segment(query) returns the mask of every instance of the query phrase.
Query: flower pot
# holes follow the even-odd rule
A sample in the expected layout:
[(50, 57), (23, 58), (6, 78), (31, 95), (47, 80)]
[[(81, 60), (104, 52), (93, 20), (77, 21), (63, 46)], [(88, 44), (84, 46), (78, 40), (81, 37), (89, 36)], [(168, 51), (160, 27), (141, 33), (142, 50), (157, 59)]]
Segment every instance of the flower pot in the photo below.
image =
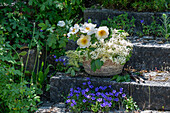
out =
[(86, 72), (91, 75), (96, 76), (112, 76), (118, 74), (120, 74), (122, 71), (124, 65), (114, 63), (110, 60), (105, 61), (102, 67), (100, 68), (102, 69), (98, 69), (94, 72), (93, 70), (92, 72), (91, 65), (91, 60), (83, 62), (83, 66), (85, 70), (85, 72)]

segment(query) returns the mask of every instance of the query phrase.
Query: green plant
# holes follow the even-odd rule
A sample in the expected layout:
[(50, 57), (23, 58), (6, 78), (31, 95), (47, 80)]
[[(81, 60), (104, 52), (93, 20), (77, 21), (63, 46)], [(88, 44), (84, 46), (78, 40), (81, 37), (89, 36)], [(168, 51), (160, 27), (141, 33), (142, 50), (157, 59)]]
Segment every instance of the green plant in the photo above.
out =
[[(24, 80), (24, 77), (22, 65), (22, 60), (18, 63), (12, 55), (12, 51), (13, 49), (6, 41), (4, 37), (1, 37), (0, 40), (0, 101), (0, 112), (22, 112), (26, 113), (29, 112), (33, 111), (32, 112), (36, 110), (36, 103), (40, 101), (39, 96), (36, 95), (35, 91), (35, 87), (32, 83), (30, 86), (28, 82)], [(21, 70), (19, 70), (20, 68), (15, 67), (18, 65), (21, 65)]]
[(157, 23), (156, 19), (152, 16), (153, 21), (152, 22), (150, 25), (146, 25), (144, 21), (145, 20), (141, 20), (142, 27), (143, 31), (142, 29), (143, 33), (143, 35), (154, 36), (156, 37), (157, 35), (158, 37), (162, 35), (160, 34), (162, 34), (160, 30), (161, 26), (161, 25)]
[(162, 15), (162, 20), (161, 20), (163, 24), (161, 27), (161, 31), (164, 38), (167, 39), (170, 37), (170, 17), (169, 17), (165, 14)]
[(126, 13), (124, 14), (122, 14), (118, 16), (113, 17), (113, 19), (108, 18), (108, 20), (103, 20), (101, 23), (102, 26), (108, 26), (110, 28), (120, 29), (124, 30), (130, 34), (132, 36), (134, 33), (135, 23), (135, 19), (133, 16), (132, 19), (130, 19), (128, 18), (128, 14)]
[[(99, 112), (108, 112), (109, 110), (118, 109), (118, 107), (123, 106), (123, 107), (128, 106), (128, 108), (127, 108), (129, 111), (138, 110), (136, 106), (134, 102), (130, 100), (130, 102), (127, 98), (125, 93), (123, 93), (123, 88), (121, 88), (117, 90), (113, 89), (112, 86), (102, 86), (94, 87), (91, 82), (90, 78), (87, 78), (88, 81), (83, 83), (82, 87), (78, 87), (70, 88), (70, 91), (66, 99), (66, 103), (68, 104), (70, 109), (74, 112), (78, 113), (79, 112), (83, 112), (84, 110), (88, 111)], [(135, 106), (133, 106), (134, 104)]]
[(102, 1), (104, 0), (98, 0), (97, 3), (99, 3), (102, 7), (114, 9), (119, 10), (123, 10), (138, 11), (167, 11), (169, 10), (170, 2), (167, 0), (149, 0), (151, 1), (143, 0), (142, 1), (136, 0), (108, 0)]
[(124, 103), (125, 107), (127, 112), (139, 110), (138, 105), (136, 105), (136, 102), (134, 102), (132, 97), (129, 97), (125, 99), (123, 103)]
[(118, 82), (130, 82), (130, 75), (128, 74), (124, 75), (114, 75), (111, 80), (116, 80)]

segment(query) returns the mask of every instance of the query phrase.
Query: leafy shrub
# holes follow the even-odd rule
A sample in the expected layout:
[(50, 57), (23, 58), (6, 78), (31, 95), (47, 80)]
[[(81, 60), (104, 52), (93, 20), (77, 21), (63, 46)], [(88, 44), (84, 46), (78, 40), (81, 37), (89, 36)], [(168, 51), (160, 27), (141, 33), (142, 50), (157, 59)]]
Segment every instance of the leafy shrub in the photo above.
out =
[[(16, 69), (18, 68), (14, 67), (21, 63), (21, 67), (22, 67), (22, 62), (17, 63), (15, 59), (12, 55), (11, 52), (11, 48), (9, 44), (7, 43), (3, 37), (1, 37), (0, 40), (0, 101), (1, 99), (0, 106), (0, 112), (22, 112), (27, 113), (27, 112), (36, 110), (36, 103), (41, 100), (39, 100), (39, 96), (36, 95), (35, 91), (35, 87), (32, 83), (28, 88), (28, 84), (31, 84), (24, 80), (24, 78), (23, 69), (21, 68)], [(20, 69), (22, 70), (18, 70)]]
[(133, 16), (131, 20), (130, 18), (129, 20), (128, 15), (127, 13), (124, 14), (122, 14), (118, 16), (113, 17), (112, 19), (110, 18), (107, 19), (109, 20), (103, 20), (101, 23), (101, 25), (106, 26), (110, 27), (108, 28), (113, 28), (125, 30), (127, 32), (131, 35), (135, 34), (134, 33), (135, 23), (135, 19)]
[(168, 11), (170, 6), (170, 2), (167, 0), (149, 0), (151, 1), (143, 0), (142, 1), (136, 0), (108, 0), (102, 1), (104, 0), (99, 0), (98, 3), (101, 4), (102, 7), (114, 9), (123, 10), (138, 11)]

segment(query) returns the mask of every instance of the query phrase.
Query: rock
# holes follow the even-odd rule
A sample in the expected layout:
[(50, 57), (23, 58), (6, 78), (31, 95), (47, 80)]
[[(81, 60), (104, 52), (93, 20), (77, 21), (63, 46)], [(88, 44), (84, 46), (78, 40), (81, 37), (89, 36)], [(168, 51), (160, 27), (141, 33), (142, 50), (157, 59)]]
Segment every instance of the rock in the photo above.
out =
[(142, 38), (145, 40), (153, 40), (155, 38), (152, 36), (143, 36)]

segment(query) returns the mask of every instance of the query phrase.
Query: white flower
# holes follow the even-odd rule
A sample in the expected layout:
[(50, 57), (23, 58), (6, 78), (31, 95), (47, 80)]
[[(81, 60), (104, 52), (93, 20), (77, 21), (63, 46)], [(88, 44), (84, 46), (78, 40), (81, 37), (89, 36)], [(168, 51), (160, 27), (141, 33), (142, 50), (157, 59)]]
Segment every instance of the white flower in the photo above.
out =
[(59, 21), (57, 24), (57, 26), (64, 27), (65, 26), (65, 22), (63, 21)]
[(96, 24), (88, 23), (85, 22), (83, 26), (82, 24), (82, 27), (80, 29), (82, 33), (87, 33), (87, 35), (91, 35), (95, 33), (96, 29), (95, 30)]
[(84, 48), (89, 47), (91, 43), (90, 44), (91, 37), (88, 35), (84, 36), (86, 35), (81, 35), (79, 39), (77, 40), (77, 44), (81, 47), (79, 48)]
[(96, 36), (98, 40), (107, 38), (109, 34), (109, 29), (105, 26), (101, 27), (100, 27), (97, 29)]
[(71, 35), (72, 34), (76, 34), (79, 30), (79, 25), (77, 24), (75, 24), (73, 28), (72, 26), (69, 30), (69, 33), (67, 35), (69, 38)]

